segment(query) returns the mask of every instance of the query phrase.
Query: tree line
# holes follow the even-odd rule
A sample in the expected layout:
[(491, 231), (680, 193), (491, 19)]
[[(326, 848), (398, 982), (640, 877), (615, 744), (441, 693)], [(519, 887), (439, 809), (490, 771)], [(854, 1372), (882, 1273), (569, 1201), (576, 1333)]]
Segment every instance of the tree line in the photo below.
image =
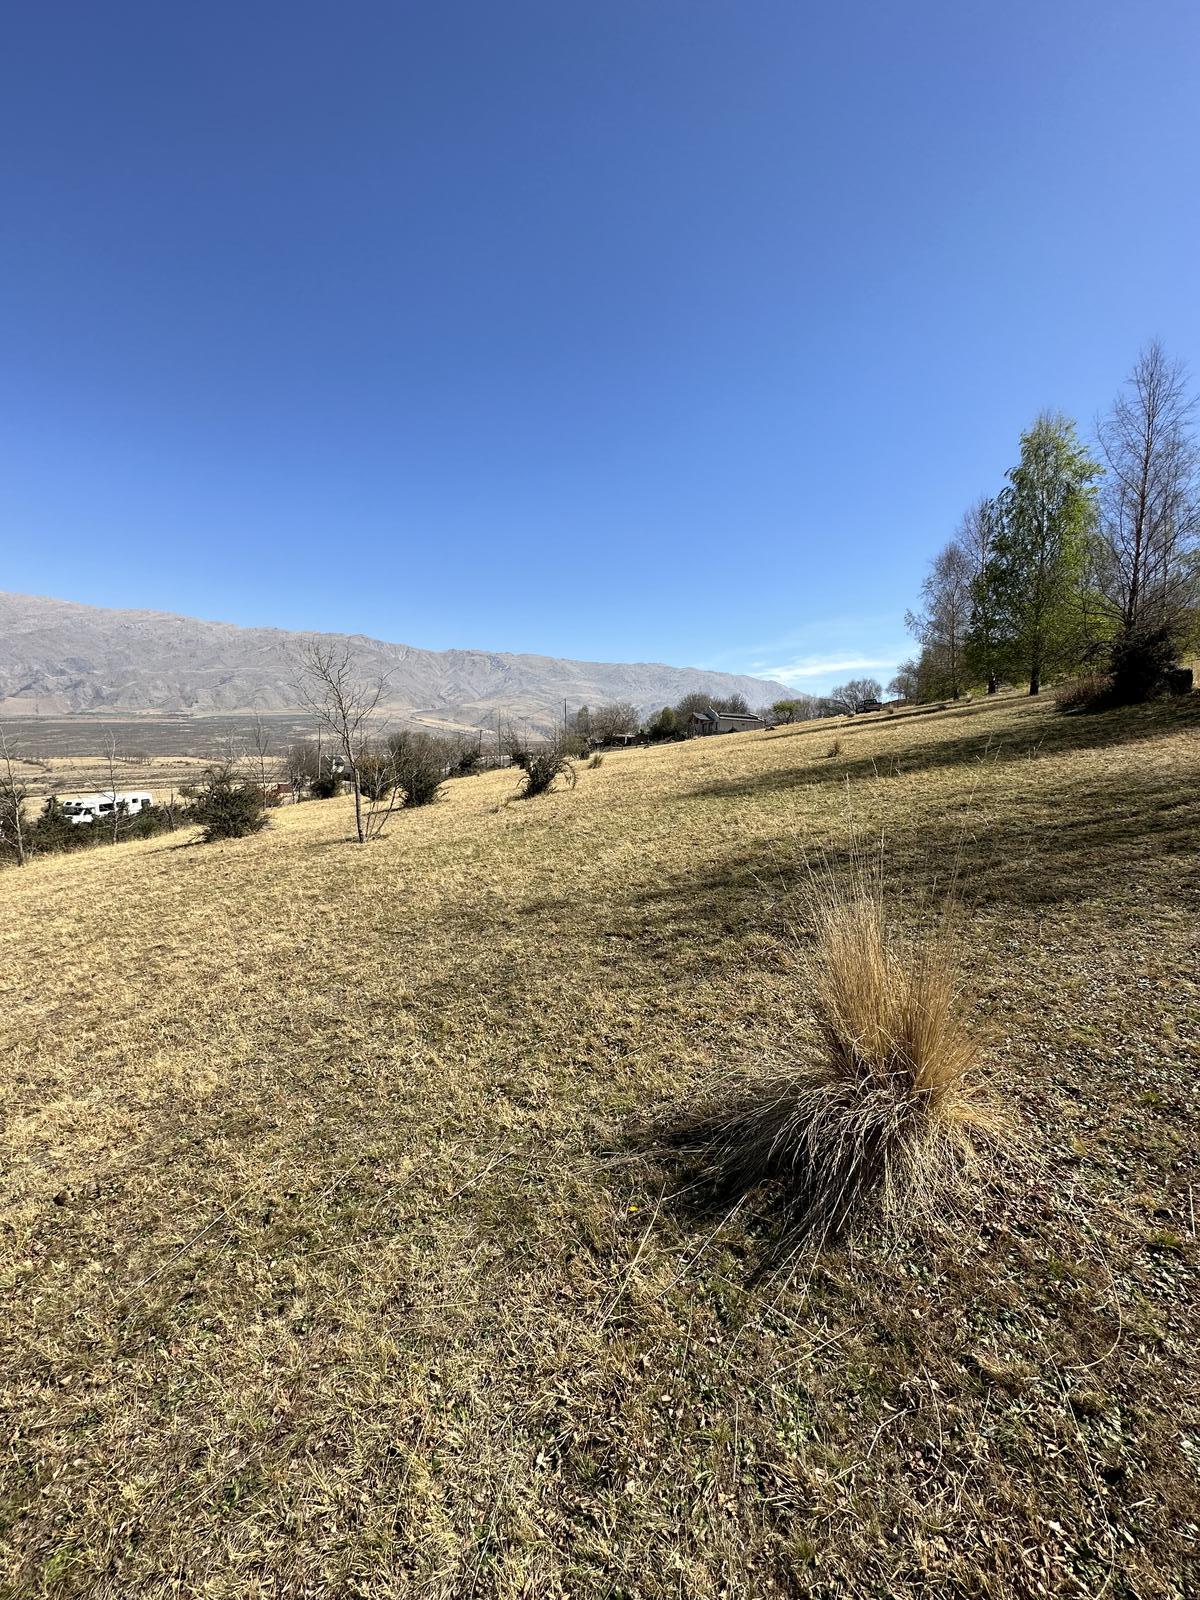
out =
[(1135, 701), (1182, 683), (1177, 662), (1195, 641), (1200, 613), (1200, 451), (1195, 432), (1196, 396), (1189, 388), (1186, 369), (1155, 342), (1141, 352), (1125, 385), (1087, 443), (1080, 439), (1075, 423), (1060, 412), (1043, 412), (1020, 437), (1018, 459), (1000, 490), (969, 505), (955, 534), (932, 560), (917, 607), (905, 619), (920, 648), (888, 686), (900, 698), (922, 701), (956, 697), (975, 687), (994, 693), (1004, 683), (1027, 683), (1032, 696), (1056, 675), (1083, 671), (1091, 676), (1083, 701), (1099, 704)]

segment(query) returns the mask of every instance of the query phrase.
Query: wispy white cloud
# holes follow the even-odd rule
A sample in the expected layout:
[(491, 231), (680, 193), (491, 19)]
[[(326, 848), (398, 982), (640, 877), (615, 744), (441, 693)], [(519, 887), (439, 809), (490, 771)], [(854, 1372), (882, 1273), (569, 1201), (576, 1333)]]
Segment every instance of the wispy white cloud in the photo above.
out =
[(792, 686), (807, 685), (812, 680), (821, 680), (826, 685), (847, 674), (895, 668), (896, 662), (892, 657), (838, 655), (840, 656), (806, 657), (782, 663), (756, 663), (752, 669), (755, 674)]

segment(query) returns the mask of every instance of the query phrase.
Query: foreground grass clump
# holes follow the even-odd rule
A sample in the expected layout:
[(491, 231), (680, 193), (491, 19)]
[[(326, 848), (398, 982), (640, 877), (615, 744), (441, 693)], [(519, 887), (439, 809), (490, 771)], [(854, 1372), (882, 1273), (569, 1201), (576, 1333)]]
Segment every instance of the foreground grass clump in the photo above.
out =
[(847, 887), (831, 879), (813, 885), (808, 898), (814, 938), (809, 967), (813, 1034), (797, 1043), (798, 1056), (751, 1083), (734, 1109), (703, 1112), (690, 1131), (715, 1193), (729, 1204), (767, 1183), (775, 1184), (789, 1222), (828, 1238), (869, 1217), (891, 1227), (930, 1219), (953, 1203), (966, 1175), (976, 1169), (976, 1145), (999, 1127), (972, 1082), (978, 1049), (958, 1010), (948, 919), (918, 935), (900, 935), (892, 922), (879, 878), (859, 869)]

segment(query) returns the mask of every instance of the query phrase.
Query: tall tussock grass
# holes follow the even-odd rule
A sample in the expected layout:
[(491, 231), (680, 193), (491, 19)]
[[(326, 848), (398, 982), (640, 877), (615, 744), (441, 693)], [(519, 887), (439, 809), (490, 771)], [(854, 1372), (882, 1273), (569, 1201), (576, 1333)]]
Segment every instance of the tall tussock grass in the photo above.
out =
[(1001, 1132), (1000, 1118), (986, 1105), (974, 1080), (978, 1049), (962, 1016), (954, 974), (952, 916), (937, 916), (915, 933), (900, 933), (884, 895), (881, 873), (857, 865), (846, 881), (814, 877), (804, 904), (812, 936), (804, 965), (809, 1015), (774, 1063), (724, 1101), (719, 1093), (675, 1138), (700, 1161), (700, 1184), (727, 1206), (764, 1185), (772, 1185), (790, 1225), (833, 1238), (860, 1222), (875, 1221), (898, 1228), (936, 1219), (967, 1191), (982, 1147)]

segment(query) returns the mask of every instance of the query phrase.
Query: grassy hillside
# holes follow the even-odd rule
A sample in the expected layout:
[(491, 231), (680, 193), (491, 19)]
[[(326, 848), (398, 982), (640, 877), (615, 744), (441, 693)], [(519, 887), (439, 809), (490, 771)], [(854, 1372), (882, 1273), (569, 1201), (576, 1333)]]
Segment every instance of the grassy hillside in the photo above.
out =
[[(365, 850), (349, 843), (347, 803), (288, 808), (256, 839), (201, 848), (175, 837), (36, 863), (0, 877), (5, 1125), (2, 1402), (7, 1422), (0, 1587), (14, 1594), (423, 1597), (1184, 1596), (1200, 1518), (1197, 1081), (1200, 1064), (1200, 717), (1197, 702), (1083, 719), (1018, 699), (837, 729), (800, 728), (610, 755), (572, 791), (506, 807), (512, 773), (463, 780)], [(755, 1194), (723, 1219), (675, 1197), (680, 1175), (648, 1148), (646, 1129), (714, 1078), (788, 1056), (807, 1029), (800, 880), (814, 852), (842, 857), (851, 827), (884, 845), (899, 916), (921, 917), (963, 843), (957, 959), (990, 1090), (1013, 1120), (1012, 1148), (939, 1235), (772, 1256), (770, 1197)]]

